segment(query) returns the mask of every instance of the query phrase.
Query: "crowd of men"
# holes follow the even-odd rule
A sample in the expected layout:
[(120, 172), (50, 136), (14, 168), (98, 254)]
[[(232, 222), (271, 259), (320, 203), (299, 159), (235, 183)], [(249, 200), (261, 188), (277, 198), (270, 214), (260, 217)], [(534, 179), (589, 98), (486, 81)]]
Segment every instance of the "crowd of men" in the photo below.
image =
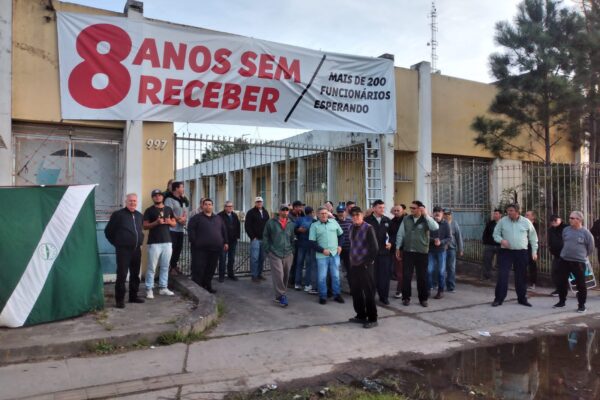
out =
[[(328, 298), (342, 304), (340, 269), (345, 273), (356, 314), (350, 321), (362, 324), (366, 328), (377, 326), (376, 295), (382, 305), (388, 305), (391, 280), (397, 281), (395, 298), (401, 299), (404, 306), (410, 306), (412, 293), (412, 276), (416, 274), (418, 302), (423, 307), (428, 307), (429, 296), (441, 300), (446, 292), (454, 292), (456, 287), (456, 258), (464, 253), (463, 235), (451, 209), (435, 206), (431, 216), (422, 201), (414, 200), (408, 208), (402, 204), (391, 207), (392, 218), (385, 216), (386, 204), (378, 199), (364, 211), (352, 201), (341, 203), (334, 209), (333, 203), (327, 202), (316, 209), (299, 201), (280, 205), (272, 217), (264, 207), (264, 200), (259, 195), (245, 217), (244, 229), (250, 240), (250, 269), (252, 282), (259, 284), (266, 279), (263, 274), (264, 262), (269, 262), (275, 302), (283, 308), (289, 305), (288, 288), (316, 295), (320, 304), (327, 304)], [(218, 282), (237, 281), (234, 268), (237, 246), (241, 236), (241, 222), (231, 201), (225, 201), (222, 212), (215, 213), (213, 199), (202, 198), (199, 208), (188, 213), (189, 205), (182, 182), (170, 182), (167, 192), (156, 189), (151, 192), (153, 204), (141, 214), (137, 210), (137, 195), (129, 194), (126, 198), (126, 207), (113, 213), (105, 230), (106, 238), (116, 247), (117, 277), (115, 289), (116, 308), (124, 308), (126, 278), (129, 272), (129, 303), (144, 303), (138, 295), (143, 231), (148, 231), (145, 283), (146, 299), (154, 299), (155, 273), (158, 269), (158, 295), (173, 296), (168, 287), (169, 275), (181, 273), (178, 266), (186, 228), (191, 251), (191, 279), (210, 293), (215, 293), (212, 283), (218, 266)], [(537, 277), (538, 240), (536, 214), (529, 210), (523, 218), (516, 203), (506, 207), (506, 217), (501, 210), (495, 210), (483, 233), (484, 252), (481, 280), (491, 280), (493, 267), (496, 258), (497, 279), (493, 307), (501, 306), (507, 296), (509, 272), (513, 269), (518, 303), (528, 307), (527, 288), (534, 289)], [(552, 215), (547, 244), (553, 257), (552, 274), (559, 302), (553, 307), (564, 307), (571, 273), (577, 286), (578, 312), (585, 312), (586, 292), (585, 277), (595, 238), (583, 225), (583, 214), (573, 210), (567, 226), (557, 215)], [(600, 234), (600, 219), (592, 230), (598, 240)]]

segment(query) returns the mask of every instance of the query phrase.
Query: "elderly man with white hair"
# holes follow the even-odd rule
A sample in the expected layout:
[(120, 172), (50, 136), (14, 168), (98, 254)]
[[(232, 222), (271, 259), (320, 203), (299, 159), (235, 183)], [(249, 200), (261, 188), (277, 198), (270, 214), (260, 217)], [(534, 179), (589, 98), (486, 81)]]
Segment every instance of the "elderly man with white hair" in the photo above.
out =
[(587, 289), (585, 281), (585, 277), (587, 266), (589, 262), (588, 258), (594, 249), (594, 239), (592, 235), (583, 225), (583, 213), (579, 211), (572, 211), (569, 218), (569, 226), (564, 228), (562, 235), (564, 244), (560, 254), (560, 260), (558, 273), (559, 291), (559, 301), (553, 308), (561, 308), (565, 306), (568, 287), (569, 274), (573, 274), (576, 283), (578, 306), (577, 312), (583, 313), (587, 310), (585, 306), (587, 295)]

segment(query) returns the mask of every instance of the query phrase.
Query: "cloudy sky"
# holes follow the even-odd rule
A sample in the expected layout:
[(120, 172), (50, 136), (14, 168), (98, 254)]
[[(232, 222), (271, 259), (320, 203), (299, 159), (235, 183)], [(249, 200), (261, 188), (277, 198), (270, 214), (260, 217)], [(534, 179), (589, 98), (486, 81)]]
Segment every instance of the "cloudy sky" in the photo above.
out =
[[(319, 50), (368, 56), (378, 56), (388, 52), (395, 56), (395, 65), (407, 68), (421, 61), (430, 61), (430, 22), (431, 0), (377, 0), (368, 2), (361, 0), (144, 0), (144, 13), (146, 17), (195, 26)], [(445, 75), (484, 82), (491, 82), (487, 59), (495, 49), (493, 38), (495, 22), (502, 20), (512, 20), (516, 13), (518, 0), (437, 0), (438, 22), (438, 68)], [(256, 127), (234, 127), (226, 125), (191, 124), (176, 124), (176, 130), (222, 135), (237, 136), (243, 134), (262, 139), (273, 139), (299, 132), (272, 128)], [(123, 11), (125, 0), (69, 0), (73, 2), (118, 11)]]

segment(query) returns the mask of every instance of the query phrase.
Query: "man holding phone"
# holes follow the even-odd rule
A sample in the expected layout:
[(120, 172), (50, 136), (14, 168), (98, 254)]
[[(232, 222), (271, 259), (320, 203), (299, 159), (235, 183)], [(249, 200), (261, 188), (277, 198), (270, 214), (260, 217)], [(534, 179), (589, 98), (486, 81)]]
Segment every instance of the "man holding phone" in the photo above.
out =
[(154, 298), (153, 291), (155, 270), (157, 266), (160, 268), (159, 283), (159, 295), (173, 296), (175, 294), (168, 289), (169, 265), (172, 253), (172, 247), (171, 236), (169, 228), (178, 225), (173, 212), (170, 207), (163, 205), (164, 197), (163, 192), (159, 189), (154, 189), (151, 193), (152, 199), (154, 204), (146, 209), (143, 218), (143, 228), (149, 231), (147, 246), (148, 250), (148, 258), (147, 269), (145, 277), (146, 291), (146, 298), (150, 299)]

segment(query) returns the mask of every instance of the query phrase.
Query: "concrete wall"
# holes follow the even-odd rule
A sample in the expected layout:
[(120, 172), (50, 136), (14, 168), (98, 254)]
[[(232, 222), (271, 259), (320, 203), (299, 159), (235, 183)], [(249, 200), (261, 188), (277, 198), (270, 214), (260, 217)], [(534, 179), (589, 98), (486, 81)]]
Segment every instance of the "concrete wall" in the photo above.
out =
[[(123, 15), (118, 13), (54, 1), (13, 0), (12, 53), (12, 120), (45, 123), (52, 123), (122, 129), (124, 133), (125, 165), (126, 167), (123, 192), (141, 191), (142, 208), (151, 204), (149, 193), (152, 188), (165, 189), (167, 181), (173, 176), (173, 123), (146, 123), (138, 122), (126, 125), (125, 121), (70, 121), (61, 119), (60, 110), (59, 72), (56, 13), (47, 6), (52, 4), (57, 11), (78, 12), (103, 15)], [(167, 139), (167, 147), (162, 151), (148, 150), (145, 145), (147, 139)]]
[(12, 63), (11, 64), (12, 46), (12, 0), (0, 0), (0, 185), (12, 185), (12, 161), (11, 108), (12, 104), (11, 95)]

